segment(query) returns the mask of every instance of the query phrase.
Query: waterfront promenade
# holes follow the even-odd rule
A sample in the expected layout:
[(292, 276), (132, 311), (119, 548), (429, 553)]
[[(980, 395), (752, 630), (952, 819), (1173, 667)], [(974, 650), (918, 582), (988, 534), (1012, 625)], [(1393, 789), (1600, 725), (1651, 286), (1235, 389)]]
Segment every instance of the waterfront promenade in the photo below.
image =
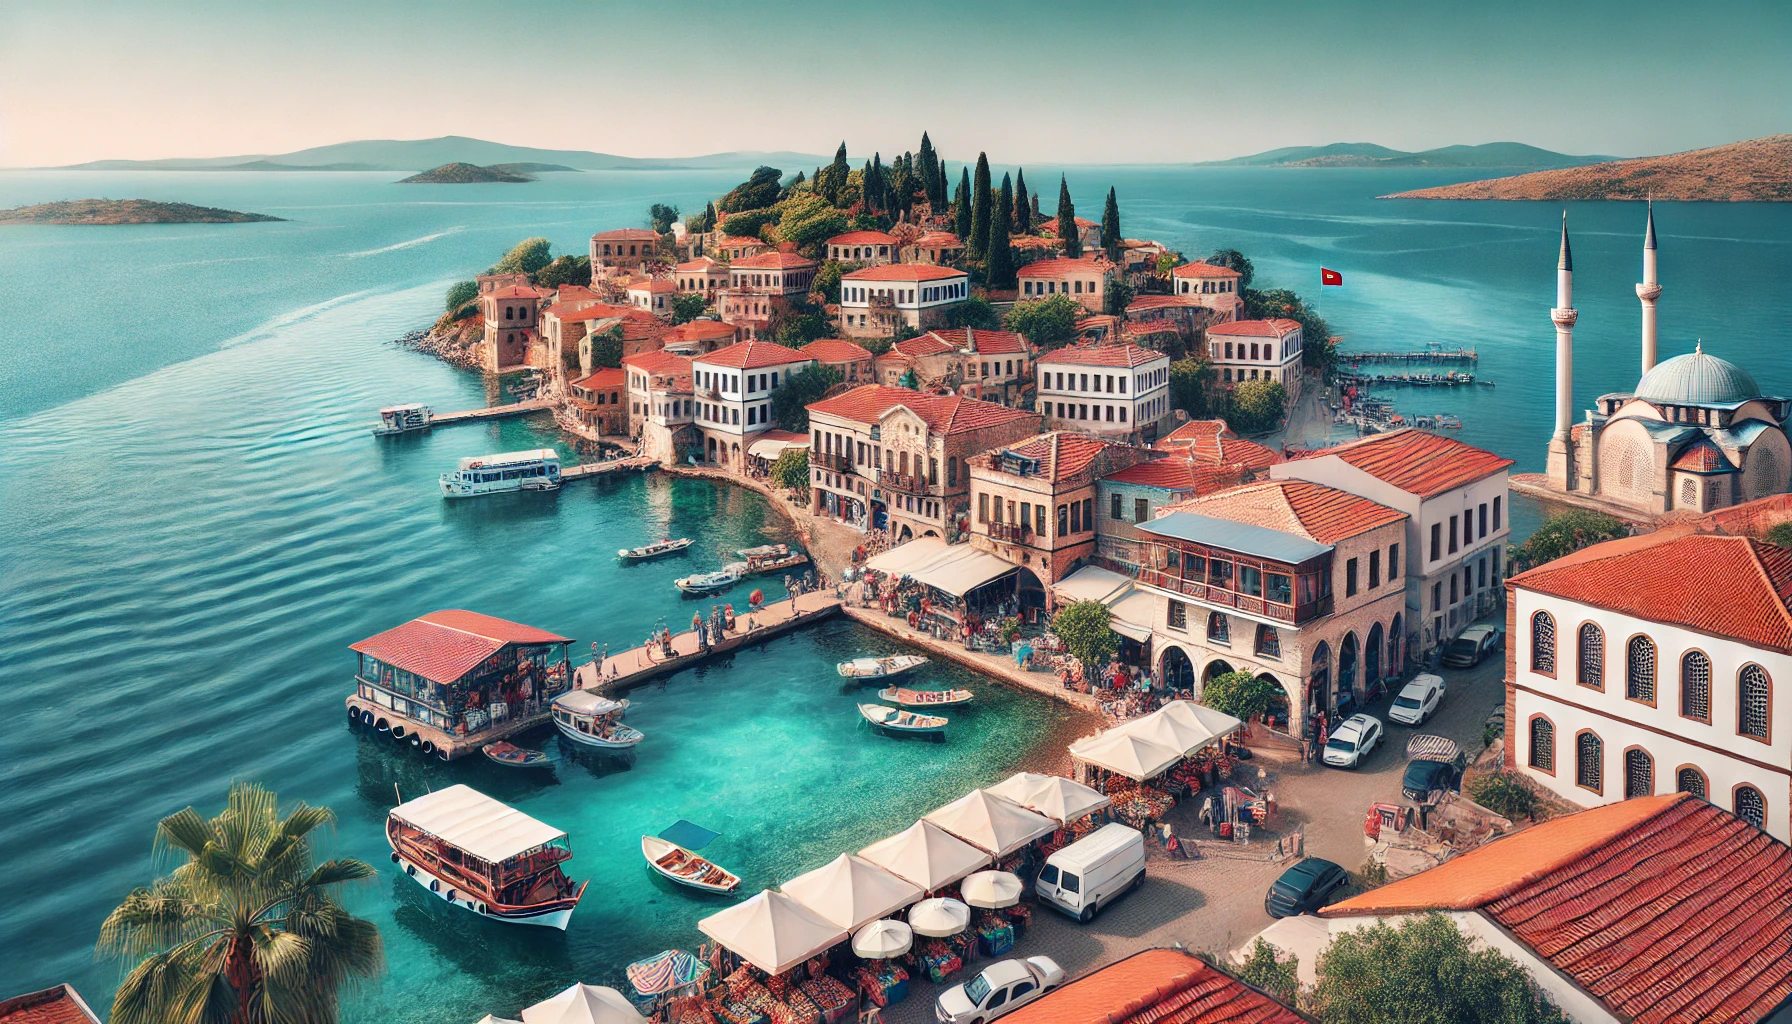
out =
[[(829, 591), (817, 591), (775, 602), (753, 611), (737, 611), (735, 629), (725, 631), (719, 641), (705, 648), (694, 629), (672, 634), (667, 644), (650, 643), (606, 655), (600, 664), (596, 659), (573, 670), (575, 686), (608, 694), (622, 694), (653, 679), (750, 646), (838, 613), (841, 601)], [(707, 609), (694, 603), (693, 607)]]

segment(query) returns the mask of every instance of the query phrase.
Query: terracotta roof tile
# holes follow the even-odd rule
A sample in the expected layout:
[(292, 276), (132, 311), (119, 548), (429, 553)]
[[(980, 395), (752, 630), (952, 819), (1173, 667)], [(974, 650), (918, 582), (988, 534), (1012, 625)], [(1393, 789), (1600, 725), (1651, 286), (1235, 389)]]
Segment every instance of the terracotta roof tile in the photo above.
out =
[(695, 358), (695, 362), (711, 365), (739, 369), (753, 369), (809, 361), (811, 357), (799, 351), (768, 341), (746, 341)]
[(1051, 431), (972, 457), (972, 462), (980, 468), (989, 469), (997, 466), (1000, 452), (1008, 452), (1040, 462), (1040, 476), (1054, 482), (1061, 481), (1084, 471), (1105, 451), (1115, 445), (1085, 434), (1069, 431)]
[(926, 264), (890, 264), (853, 271), (843, 275), (843, 280), (858, 281), (888, 281), (915, 282), (941, 280), (969, 276), (963, 270)]
[(1734, 472), (1736, 468), (1716, 445), (1708, 439), (1701, 439), (1682, 451), (1670, 465), (1673, 469), (1699, 473), (1713, 473)]
[(1172, 269), (1172, 276), (1180, 278), (1238, 278), (1242, 276), (1239, 272), (1227, 267), (1212, 264), (1201, 261), (1195, 261)]
[(597, 233), (592, 236), (593, 240), (602, 241), (645, 241), (652, 242), (657, 241), (660, 237), (657, 233), (649, 229), (616, 229)]
[(717, 238), (713, 245), (718, 248), (731, 248), (750, 247), (769, 248), (768, 244), (757, 237), (745, 236), (734, 236), (724, 235)]
[(1186, 459), (1173, 456), (1145, 461), (1109, 475), (1105, 479), (1121, 483), (1179, 491), (1191, 491), (1197, 496), (1203, 496), (1250, 482), (1252, 474), (1248, 467), (1241, 465), (1205, 465), (1191, 462)]
[(1616, 1018), (1642, 1024), (1700, 1021), (1760, 1022), (1792, 993), (1792, 975), (1784, 966), (1792, 956), (1792, 849), (1705, 800), (1682, 794), (1635, 798), (1557, 818), (1508, 836), (1428, 870), (1323, 909), (1321, 917), (1399, 914), (1433, 909), (1478, 910), (1604, 1005)]
[(1300, 480), (1275, 480), (1246, 485), (1166, 507), (1159, 513), (1188, 512), (1260, 526), (1301, 536), (1326, 545), (1406, 519), (1406, 514), (1345, 491)]
[(676, 291), (676, 285), (672, 280), (660, 278), (649, 278), (630, 282), (626, 287), (629, 292), (644, 291), (651, 293), (662, 293)]
[(666, 333), (665, 337), (668, 344), (683, 341), (698, 341), (719, 339), (735, 336), (736, 330), (734, 326), (725, 322), (706, 319), (697, 319), (672, 327)]
[(964, 244), (955, 233), (943, 231), (927, 231), (916, 238), (913, 244), (918, 247), (933, 248), (961, 248)]
[(1139, 366), (1155, 360), (1168, 358), (1165, 354), (1129, 344), (1098, 347), (1083, 346), (1060, 349), (1039, 357), (1037, 361), (1041, 367), (1052, 365), (1067, 365), (1126, 368)]
[(877, 244), (888, 245), (895, 244), (896, 237), (880, 231), (852, 231), (829, 238), (825, 244), (830, 245), (854, 245)]
[(868, 425), (877, 422), (892, 409), (900, 406), (908, 408), (927, 423), (930, 431), (947, 435), (961, 433), (1025, 419), (1039, 420), (1037, 414), (960, 396), (928, 395), (911, 389), (872, 384), (855, 388), (840, 395), (807, 405), (809, 412), (833, 415)]
[(1182, 452), (1190, 459), (1211, 465), (1242, 464), (1254, 471), (1260, 471), (1285, 460), (1281, 454), (1259, 443), (1239, 438), (1224, 420), (1194, 420), (1182, 425), (1154, 445), (1155, 449)]
[(512, 285), (497, 289), (485, 294), (487, 298), (501, 299), (528, 298), (541, 298), (541, 293), (535, 287), (527, 285)]
[(779, 251), (771, 251), (737, 260), (730, 265), (734, 269), (794, 269), (811, 268), (817, 266), (816, 262), (796, 254)]
[(1059, 258), (1039, 260), (1022, 266), (1017, 272), (1019, 278), (1056, 278), (1075, 273), (1079, 274), (1092, 273), (1103, 274), (1113, 269), (1113, 265), (1102, 258)]
[(1178, 949), (1148, 949), (1082, 976), (1003, 1018), (1005, 1024), (1301, 1024), (1306, 1019), (1264, 994)]
[(1127, 305), (1126, 312), (1131, 312), (1165, 308), (1204, 308), (1196, 295), (1140, 295)]
[(100, 1020), (71, 985), (61, 984), (48, 989), (13, 997), (0, 1001), (0, 1024), (100, 1024)]
[(620, 368), (603, 368), (584, 378), (573, 382), (573, 386), (593, 390), (614, 387), (623, 387), (626, 383), (626, 372)]
[(627, 356), (622, 359), (623, 366), (639, 369), (648, 374), (690, 374), (692, 359), (661, 351), (652, 351)]
[(439, 683), (452, 683), (476, 667), (487, 658), (512, 643), (533, 644), (571, 642), (568, 638), (514, 622), (464, 610), (445, 610), (434, 612), (351, 645), (350, 649)]
[(726, 270), (726, 266), (707, 256), (701, 256), (696, 259), (679, 263), (674, 268), (676, 272), (687, 273), (709, 272), (715, 270)]
[(837, 363), (854, 362), (872, 359), (872, 354), (866, 349), (848, 340), (833, 338), (816, 340), (804, 346), (800, 351), (821, 363)]
[(1027, 350), (1024, 340), (1020, 334), (1010, 331), (959, 328), (929, 331), (929, 336), (934, 337), (959, 350), (970, 348), (982, 355), (1024, 354)]
[(1514, 461), (1456, 440), (1410, 428), (1405, 428), (1303, 453), (1300, 459), (1334, 457), (1393, 486), (1423, 498), (1430, 497), (1484, 478), (1512, 466)]
[(1300, 330), (1300, 324), (1290, 319), (1277, 318), (1266, 320), (1241, 320), (1209, 326), (1207, 330), (1208, 335), (1279, 338)]

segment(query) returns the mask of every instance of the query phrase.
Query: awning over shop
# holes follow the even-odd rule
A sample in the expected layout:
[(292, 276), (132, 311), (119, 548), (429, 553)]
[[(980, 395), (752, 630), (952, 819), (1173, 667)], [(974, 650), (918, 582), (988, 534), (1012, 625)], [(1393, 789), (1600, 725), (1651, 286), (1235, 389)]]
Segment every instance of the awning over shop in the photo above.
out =
[(867, 568), (897, 576), (912, 575), (918, 569), (941, 557), (949, 547), (943, 539), (935, 537), (924, 537), (909, 541), (873, 557), (866, 563)]
[(743, 902), (698, 921), (699, 930), (767, 974), (780, 974), (849, 937), (847, 931), (782, 892), (765, 890)]
[(1202, 726), (1217, 740), (1241, 729), (1243, 725), (1242, 721), (1221, 711), (1187, 700), (1176, 700), (1168, 703), (1152, 714), (1168, 717), (1173, 717)]
[(931, 812), (923, 819), (999, 858), (1017, 851), (1036, 839), (1056, 831), (1058, 823), (1045, 815), (1026, 809), (1014, 801), (979, 790), (974, 791)]
[(808, 449), (811, 443), (809, 435), (783, 431), (768, 431), (748, 446), (748, 455), (772, 461), (777, 459), (786, 448)]
[(920, 888), (885, 869), (856, 856), (842, 854), (832, 862), (792, 879), (781, 886), (782, 891), (827, 920), (850, 930), (882, 917), (921, 899), (925, 895)]
[(1140, 643), (1150, 641), (1154, 607), (1151, 596), (1133, 587), (1131, 580), (1120, 574), (1095, 566), (1085, 566), (1051, 587), (1060, 601), (1073, 602), (1088, 600), (1099, 601), (1109, 609), (1111, 616), (1110, 627), (1119, 634)]
[(977, 549), (968, 544), (949, 545), (941, 539), (928, 537), (909, 541), (871, 559), (867, 564), (869, 568), (897, 576), (905, 575), (955, 597), (962, 597), (970, 591), (1018, 571), (1018, 567), (996, 556)]

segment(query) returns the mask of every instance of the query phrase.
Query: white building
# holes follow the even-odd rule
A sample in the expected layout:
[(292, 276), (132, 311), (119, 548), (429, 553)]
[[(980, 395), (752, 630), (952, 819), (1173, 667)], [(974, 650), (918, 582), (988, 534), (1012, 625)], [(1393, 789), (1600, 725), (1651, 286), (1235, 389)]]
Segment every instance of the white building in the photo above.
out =
[(968, 275), (963, 270), (924, 264), (889, 264), (850, 272), (842, 276), (839, 302), (842, 333), (850, 337), (889, 337), (904, 325), (923, 331), (945, 326), (943, 312), (946, 307), (965, 300), (969, 295)]
[(1172, 269), (1172, 290), (1175, 295), (1192, 299), (1200, 304), (1221, 314), (1224, 320), (1233, 321), (1238, 320), (1243, 308), (1241, 281), (1243, 275), (1227, 267), (1196, 261)]
[(1694, 533), (1682, 527), (1600, 544), (1509, 579), (1507, 723), (1514, 763), (1527, 777), (1572, 803), (1588, 807), (1642, 795), (1686, 791), (1707, 798), (1784, 841), (1792, 831), (1788, 804), (1792, 791), (1792, 684), (1792, 661), (1792, 552), (1743, 537)]
[(1452, 439), (1411, 429), (1366, 437), (1269, 467), (1271, 479), (1304, 479), (1354, 493), (1409, 515), (1406, 550), (1396, 553), (1402, 564), (1388, 567), (1389, 576), (1404, 575), (1407, 582), (1408, 651), (1424, 654), (1495, 608), (1510, 535), (1508, 477), (1511, 460)]
[(1157, 440), (1160, 423), (1171, 412), (1168, 379), (1170, 360), (1167, 354), (1129, 344), (1097, 347), (1062, 348), (1037, 359), (1036, 408), (1046, 416), (1046, 429), (1069, 429), (1111, 438), (1134, 440), (1149, 444)]
[(705, 459), (739, 471), (751, 436), (775, 427), (771, 396), (791, 375), (813, 364), (814, 360), (802, 352), (767, 341), (746, 341), (692, 359), (695, 423), (703, 437)]
[(702, 440), (694, 425), (696, 411), (692, 383), (692, 365), (689, 359), (660, 350), (640, 353), (622, 358), (622, 367), (625, 372), (630, 434), (642, 440), (646, 454), (664, 461), (680, 461), (682, 455), (699, 447)]
[(871, 230), (848, 232), (828, 239), (825, 244), (827, 258), (840, 262), (858, 262), (880, 265), (896, 262), (898, 255), (898, 238), (884, 232)]
[(1017, 272), (1017, 281), (1021, 300), (1037, 300), (1065, 294), (1092, 313), (1103, 314), (1106, 293), (1115, 278), (1117, 267), (1098, 253), (1084, 258), (1059, 258), (1039, 260), (1022, 266)]
[(1290, 407), (1298, 396), (1301, 388), (1303, 342), (1302, 329), (1296, 321), (1279, 318), (1268, 320), (1244, 320), (1212, 325), (1207, 328), (1209, 362), (1223, 384), (1237, 384), (1248, 380), (1269, 379), (1281, 383), (1286, 391)]

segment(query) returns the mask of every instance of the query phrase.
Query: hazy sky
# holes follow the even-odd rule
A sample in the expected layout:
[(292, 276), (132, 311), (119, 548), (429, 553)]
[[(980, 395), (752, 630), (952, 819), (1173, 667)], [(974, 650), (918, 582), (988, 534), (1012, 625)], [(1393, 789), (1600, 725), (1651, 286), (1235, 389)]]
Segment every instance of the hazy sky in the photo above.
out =
[(39, 166), (95, 159), (266, 154), (355, 139), (464, 135), (517, 144), (658, 157), (743, 149), (827, 151), (844, 136), (853, 153), (912, 149), (924, 128), (954, 161), (986, 149), (996, 160), (1086, 163), (1215, 159), (1287, 145), (1367, 140), (1405, 149), (1513, 139), (1571, 153), (1656, 154), (1792, 130), (1792, 2), (1374, 2), (1275, 0), (1164, 3), (946, 0), (755, 2), (484, 3), (450, 0), (321, 2), (0, 0), (0, 166)]

